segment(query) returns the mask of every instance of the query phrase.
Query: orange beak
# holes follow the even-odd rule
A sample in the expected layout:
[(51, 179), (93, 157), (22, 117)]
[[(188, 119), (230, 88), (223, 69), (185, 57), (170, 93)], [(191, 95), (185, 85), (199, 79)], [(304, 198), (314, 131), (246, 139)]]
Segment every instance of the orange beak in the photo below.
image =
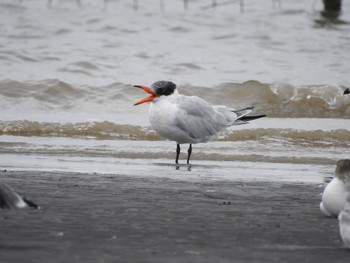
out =
[(146, 86), (135, 85), (133, 86), (141, 89), (150, 94), (151, 94), (150, 96), (140, 100), (133, 105), (135, 106), (146, 102), (150, 102), (152, 101), (156, 98), (160, 96), (156, 94), (150, 89), (150, 88)]

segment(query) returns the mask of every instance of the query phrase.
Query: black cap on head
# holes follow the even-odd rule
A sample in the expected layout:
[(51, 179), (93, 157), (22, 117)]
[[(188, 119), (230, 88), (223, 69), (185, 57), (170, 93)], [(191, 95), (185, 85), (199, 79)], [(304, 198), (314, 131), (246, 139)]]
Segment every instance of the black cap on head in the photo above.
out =
[(173, 94), (175, 89), (176, 89), (176, 84), (172, 83), (174, 82), (166, 81), (157, 81), (151, 85), (151, 89), (158, 95), (163, 95), (167, 96)]
[(344, 91), (343, 95), (350, 94), (350, 88), (348, 88)]

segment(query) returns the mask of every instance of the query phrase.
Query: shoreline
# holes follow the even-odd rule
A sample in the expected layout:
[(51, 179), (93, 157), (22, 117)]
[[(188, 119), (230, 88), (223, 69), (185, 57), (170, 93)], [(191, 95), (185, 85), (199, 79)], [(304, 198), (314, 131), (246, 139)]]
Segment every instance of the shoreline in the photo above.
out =
[(203, 262), (294, 262), (298, 260), (309, 262), (347, 262), (350, 252), (344, 248), (340, 239), (337, 219), (324, 217), (319, 210), (320, 194), (323, 188), (313, 183), (248, 180), (231, 180), (207, 178), (200, 180), (175, 179), (142, 174), (133, 176), (129, 175), (57, 172), (9, 171), (0, 173), (3, 181), (41, 206), (42, 210), (1, 210), (1, 221), (0, 262), (7, 262)]

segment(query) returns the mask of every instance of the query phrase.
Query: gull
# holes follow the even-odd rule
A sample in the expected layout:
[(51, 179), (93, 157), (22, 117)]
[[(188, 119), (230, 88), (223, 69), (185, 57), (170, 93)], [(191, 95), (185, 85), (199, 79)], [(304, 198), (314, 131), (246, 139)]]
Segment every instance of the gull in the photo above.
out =
[(344, 207), (348, 194), (346, 190), (346, 182), (350, 180), (350, 159), (345, 159), (343, 160), (338, 160), (337, 164), (334, 177), (328, 185), (326, 186), (322, 195), (322, 201), (320, 204), (320, 208), (322, 212), (327, 216), (333, 217), (337, 217)]
[(138, 85), (133, 86), (146, 91), (150, 96), (140, 100), (133, 105), (135, 106), (143, 103), (150, 102), (149, 113), (150, 123), (154, 130), (162, 136), (177, 143), (175, 163), (178, 164), (181, 144), (189, 144), (187, 162), (189, 164), (192, 151), (192, 144), (200, 143), (204, 143), (214, 139), (219, 132), (228, 127), (234, 125), (245, 124), (252, 120), (264, 117), (266, 115), (251, 116), (247, 116), (254, 108), (250, 107), (239, 110), (235, 110), (224, 106), (213, 106), (204, 100), (196, 96), (187, 96), (179, 94), (176, 86), (173, 82), (167, 81), (157, 81), (150, 86)]
[(348, 182), (347, 185), (348, 196), (343, 210), (340, 213), (338, 217), (339, 223), (339, 225), (340, 235), (343, 241), (345, 247), (350, 248), (350, 182)]
[(29, 207), (37, 209), (41, 208), (36, 204), (25, 197), (20, 196), (17, 192), (16, 192), (7, 184), (0, 182), (0, 208), (9, 208), (7, 209), (16, 208), (24, 208)]

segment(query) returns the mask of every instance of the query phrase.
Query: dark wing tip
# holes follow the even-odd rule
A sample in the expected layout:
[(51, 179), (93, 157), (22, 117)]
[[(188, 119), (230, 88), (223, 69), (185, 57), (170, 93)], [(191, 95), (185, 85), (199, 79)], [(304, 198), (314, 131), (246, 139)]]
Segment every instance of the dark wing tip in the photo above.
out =
[(30, 200), (25, 197), (23, 197), (23, 201), (30, 207), (36, 209), (40, 209), (40, 206), (36, 204)]
[(243, 121), (247, 121), (245, 122), (261, 118), (266, 117), (266, 115), (257, 115), (255, 116), (244, 116), (240, 118), (239, 119)]
[(344, 91), (343, 95), (350, 94), (350, 88), (348, 88)]

